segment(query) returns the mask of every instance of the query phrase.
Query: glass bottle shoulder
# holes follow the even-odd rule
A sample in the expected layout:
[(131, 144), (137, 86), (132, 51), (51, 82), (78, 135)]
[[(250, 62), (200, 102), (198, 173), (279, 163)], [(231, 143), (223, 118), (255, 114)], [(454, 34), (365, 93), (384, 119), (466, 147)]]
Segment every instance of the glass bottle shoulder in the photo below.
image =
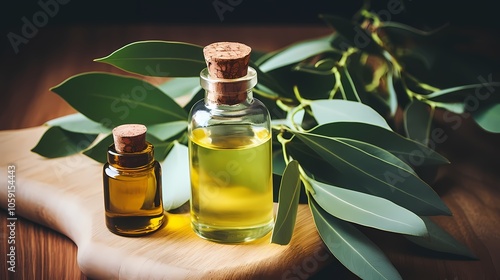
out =
[(208, 104), (203, 100), (198, 101), (192, 108), (190, 112), (188, 121), (191, 129), (199, 127), (206, 127), (221, 124), (236, 124), (238, 123), (255, 125), (264, 127), (270, 130), (270, 117), (268, 109), (265, 106), (260, 100), (254, 98), (253, 100), (235, 105), (216, 105)]

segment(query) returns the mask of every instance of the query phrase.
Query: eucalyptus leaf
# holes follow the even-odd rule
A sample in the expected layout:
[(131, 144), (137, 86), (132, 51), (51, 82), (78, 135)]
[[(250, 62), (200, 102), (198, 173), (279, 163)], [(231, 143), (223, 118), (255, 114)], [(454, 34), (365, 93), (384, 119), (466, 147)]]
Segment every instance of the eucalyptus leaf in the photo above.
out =
[(313, 65), (306, 63), (301, 63), (297, 65), (293, 68), (295, 72), (296, 71), (300, 71), (319, 75), (332, 75), (334, 67), (335, 69), (337, 62), (337, 61), (330, 58), (326, 58), (317, 62)]
[(294, 111), (292, 110), (287, 113), (287, 117), (286, 119), (288, 127), (292, 129), (296, 129), (297, 127), (301, 127), (301, 125), (304, 119), (305, 113), (305, 109), (300, 109), (302, 110)]
[(194, 105), (197, 102), (204, 99), (205, 91), (205, 90), (201, 88), (191, 99), (187, 104), (183, 107), (186, 113), (186, 114), (190, 112), (191, 109)]
[(394, 70), (391, 71), (388, 71), (387, 76), (387, 84), (389, 95), (387, 103), (389, 107), (390, 115), (392, 117), (394, 117), (396, 113), (398, 106), (398, 101), (397, 97), (398, 95), (396, 91), (395, 83)]
[(480, 127), (487, 131), (496, 133), (500, 133), (500, 104), (491, 104), (477, 110), (473, 112), (473, 116), (474, 120), (478, 123)]
[(105, 124), (96, 122), (91, 120), (80, 113), (72, 114), (54, 119), (47, 122), (46, 125), (51, 126), (58, 126), (65, 130), (77, 133), (96, 134), (107, 133), (111, 132), (111, 128), (106, 127)]
[(288, 163), (283, 174), (280, 186), (276, 219), (270, 242), (282, 245), (286, 245), (290, 242), (294, 230), (297, 213), (300, 194), (300, 185), (301, 187), (300, 175), (297, 161), (294, 160)]
[(100, 62), (107, 63), (126, 71), (147, 76), (168, 77), (198, 77), (201, 70), (206, 67), (203, 55), (203, 48), (200, 46), (181, 42), (163, 41), (151, 40), (153, 41), (140, 41), (131, 43), (115, 51), (106, 57), (95, 59), (95, 61)]
[(370, 34), (359, 25), (351, 21), (344, 18), (338, 16), (332, 15), (321, 14), (320, 17), (323, 20), (338, 32), (346, 41), (339, 44), (342, 51), (346, 51), (350, 47), (354, 47), (360, 49), (369, 53), (374, 54), (381, 55), (383, 51), (381, 47), (375, 42)]
[(315, 55), (334, 50), (331, 45), (331, 41), (335, 35), (329, 35), (319, 38), (300, 42), (290, 45), (285, 48), (261, 57), (256, 63), (263, 72), (268, 72), (275, 69), (302, 61)]
[(103, 164), (107, 162), (107, 153), (109, 146), (113, 144), (113, 137), (112, 133), (109, 133), (96, 144), (91, 147), (83, 152), (83, 154), (93, 159), (98, 162)]
[[(433, 101), (442, 102), (461, 102), (469, 96), (475, 96), (476, 99), (486, 99), (491, 96), (491, 93), (495, 91), (495, 89), (500, 87), (500, 82), (489, 82), (481, 76), (480, 79), (483, 82), (479, 84), (472, 84), (442, 89), (426, 95), (426, 98)], [(471, 94), (472, 90), (474, 91), (474, 95)], [(498, 101), (498, 98), (494, 101)]]
[(161, 140), (166, 140), (177, 135), (183, 131), (187, 130), (187, 121), (181, 120), (183, 121), (175, 121), (166, 123), (156, 124), (148, 126), (148, 133), (152, 134), (153, 135), (157, 138)]
[(299, 91), (302, 98), (310, 99), (314, 100), (319, 99), (326, 99), (330, 97), (335, 86), (336, 82), (335, 76), (333, 74), (327, 75), (320, 75), (309, 72), (301, 71), (293, 71), (294, 73), (290, 75), (293, 77), (293, 86), (296, 86)]
[(390, 261), (378, 247), (362, 233), (352, 225), (330, 215), (321, 208), (314, 200), (310, 198), (309, 203), (315, 224), (321, 238), (333, 255), (347, 268), (362, 279), (401, 279), (401, 277)]
[(184, 96), (188, 96), (190, 100), (201, 88), (199, 77), (187, 77), (185, 78), (174, 78), (157, 86), (158, 88), (173, 99), (178, 98)]
[[(427, 69), (431, 68), (436, 56), (436, 51), (432, 44), (436, 45), (436, 41), (438, 41), (441, 34), (437, 33), (443, 28), (438, 28), (434, 30), (428, 31), (421, 30), (408, 25), (392, 21), (380, 22), (378, 29), (383, 33), (388, 45), (391, 45), (392, 53), (396, 58), (401, 58), (405, 56), (411, 56), (419, 60)], [(415, 42), (412, 44), (408, 44), (408, 42)], [(408, 51), (400, 51), (404, 49)]]
[(448, 160), (433, 150), (416, 141), (404, 137), (392, 131), (376, 126), (364, 123), (348, 122), (337, 122), (333, 123), (328, 123), (317, 127), (310, 131), (312, 133), (332, 137), (350, 138), (372, 144), (389, 152), (408, 163), (415, 165), (421, 165), (442, 164), (449, 163)]
[(319, 125), (332, 122), (360, 122), (378, 126), (386, 129), (391, 130), (385, 119), (376, 112), (375, 110), (368, 106), (358, 102), (342, 100), (314, 100), (316, 101), (311, 101), (310, 106)]
[(427, 237), (407, 236), (406, 238), (412, 242), (422, 247), (432, 250), (440, 252), (448, 253), (473, 259), (477, 259), (477, 257), (465, 246), (457, 241), (457, 240), (435, 223), (428, 217), (422, 217), (422, 219), (425, 223), (429, 234)]
[[(375, 146), (370, 147), (371, 151), (361, 149), (344, 140), (307, 133), (302, 133), (294, 132), (295, 136), (307, 145), (330, 164), (333, 167), (351, 179), (346, 183), (350, 184), (355, 188), (367, 188), (374, 195), (385, 198), (419, 215), (437, 215), (450, 214), (449, 210), (436, 193), (423, 181), (418, 176), (399, 165), (402, 163), (388, 162), (386, 158), (381, 158), (377, 155), (384, 152), (379, 148)], [(340, 185), (340, 186), (349, 188), (349, 185)]]
[(359, 102), (361, 102), (361, 100), (355, 85), (347, 67), (348, 66), (343, 66), (345, 67), (340, 67), (340, 73), (341, 79), (340, 90), (342, 94), (344, 100), (354, 101)]
[(30, 150), (46, 158), (54, 158), (68, 156), (81, 152), (91, 145), (97, 137), (97, 134), (91, 134), (77, 133), (65, 130), (57, 126), (53, 126), (46, 130), (35, 147)]
[(402, 32), (397, 35), (410, 34), (415, 35), (421, 37), (429, 36), (435, 34), (444, 28), (445, 26), (440, 27), (433, 30), (428, 31), (422, 30), (419, 29), (402, 23), (391, 21), (387, 21), (385, 22), (381, 22), (379, 28), (387, 32), (392, 31), (398, 31)]
[(258, 79), (258, 83), (255, 88), (265, 91), (267, 95), (274, 98), (279, 96), (283, 96), (286, 95), (286, 91), (278, 82), (273, 75), (270, 75), (269, 73), (262, 71), (258, 65), (252, 61), (250, 61), (249, 65), (255, 69), (257, 73)]
[(335, 185), (335, 180), (340, 173), (337, 169), (330, 164), (312, 149), (301, 141), (296, 137), (293, 137), (291, 141), (286, 145), (286, 150), (288, 155), (299, 162), (302, 169), (306, 175), (317, 180), (327, 183)]
[(162, 196), (164, 209), (167, 211), (178, 208), (188, 201), (189, 201), (191, 195), (189, 169), (189, 156), (187, 147), (175, 141), (172, 148), (166, 157), (161, 163), (162, 169)]
[(465, 112), (465, 107), (464, 103), (458, 102), (454, 103), (436, 102), (432, 102), (432, 103), (435, 107), (440, 108), (447, 110), (456, 114), (461, 114)]
[(425, 225), (421, 218), (412, 212), (389, 201), (379, 197), (337, 187), (319, 182), (310, 178), (306, 179), (311, 185), (314, 191), (312, 196), (321, 208), (330, 214), (340, 219), (365, 226), (387, 231), (418, 236), (427, 236), (427, 231)]
[(147, 125), (183, 120), (187, 120), (187, 113), (171, 98), (152, 85), (140, 79), (112, 74), (96, 72), (90, 72), (74, 76), (66, 80), (57, 86), (51, 89), (77, 110), (88, 118), (99, 123), (105, 123), (107, 127), (113, 127), (127, 123), (139, 123)]
[(273, 174), (279, 175), (282, 176), (284, 172), (287, 165), (283, 157), (283, 150), (280, 148), (275, 149), (273, 148), (272, 160), (273, 168), (272, 167)]
[(368, 91), (368, 83), (372, 83), (377, 74), (377, 71), (382, 71), (377, 68), (385, 68), (387, 65), (379, 66), (371, 65), (368, 62), (369, 55), (365, 53), (361, 52), (355, 52), (349, 56), (343, 68), (346, 69), (340, 69), (341, 79), (347, 80), (346, 82), (342, 81), (343, 84), (349, 84), (349, 87), (351, 87), (355, 95), (353, 100), (359, 102), (363, 103), (368, 104), (370, 94), (373, 95), (373, 92)]
[(159, 139), (155, 136), (150, 133), (146, 133), (146, 140), (151, 143), (154, 147), (154, 157), (156, 161), (162, 162), (166, 157), (169, 153), (172, 148), (173, 148), (175, 141), (164, 141)]
[(383, 161), (408, 173), (417, 176), (414, 170), (408, 164), (387, 151), (369, 143), (357, 140), (345, 138), (335, 137), (336, 140), (343, 142), (343, 143), (366, 153), (367, 154), (377, 158), (379, 160)]
[(413, 100), (405, 109), (404, 114), (404, 126), (407, 137), (414, 140), (419, 142), (427, 146), (429, 143), (429, 139), (430, 131), (432, 123), (432, 116), (433, 112), (428, 105), (422, 102), (417, 100)]

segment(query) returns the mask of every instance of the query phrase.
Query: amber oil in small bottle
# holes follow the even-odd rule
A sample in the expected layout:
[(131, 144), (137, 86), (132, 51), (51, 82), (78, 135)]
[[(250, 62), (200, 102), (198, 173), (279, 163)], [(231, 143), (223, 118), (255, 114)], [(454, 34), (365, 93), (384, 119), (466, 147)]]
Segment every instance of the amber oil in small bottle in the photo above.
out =
[(272, 171), (272, 154), (270, 116), (264, 104), (253, 98), (252, 89), (257, 83), (256, 71), (248, 66), (250, 51), (250, 47), (237, 43), (222, 42), (212, 44), (204, 48), (204, 54), (208, 66), (200, 73), (200, 82), (206, 93), (205, 98), (194, 105), (189, 116), (188, 124), (191, 190), (191, 220), (193, 230), (202, 238), (223, 243), (236, 243), (252, 241), (265, 235), (273, 228)]
[(124, 124), (113, 129), (114, 144), (109, 147), (107, 153), (107, 161), (103, 168), (103, 183), (106, 227), (113, 233), (125, 236), (139, 236), (153, 232), (160, 228), (166, 219), (163, 208), (162, 197), (161, 166), (154, 158), (154, 146), (145, 140), (146, 126), (138, 124)]

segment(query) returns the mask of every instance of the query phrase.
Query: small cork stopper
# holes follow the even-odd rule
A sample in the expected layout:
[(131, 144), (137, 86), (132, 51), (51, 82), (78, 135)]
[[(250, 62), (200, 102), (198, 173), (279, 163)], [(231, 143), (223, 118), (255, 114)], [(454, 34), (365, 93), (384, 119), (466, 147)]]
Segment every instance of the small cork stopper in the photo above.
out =
[(146, 133), (147, 129), (146, 126), (139, 124), (126, 124), (115, 127), (112, 131), (114, 142), (115, 150), (119, 153), (128, 153), (139, 152), (143, 150), (147, 147), (146, 140)]
[(250, 59), (251, 48), (243, 44), (234, 42), (217, 42), (209, 45), (204, 48), (203, 51), (207, 66), (210, 76), (214, 78), (233, 79), (240, 78), (246, 76)]

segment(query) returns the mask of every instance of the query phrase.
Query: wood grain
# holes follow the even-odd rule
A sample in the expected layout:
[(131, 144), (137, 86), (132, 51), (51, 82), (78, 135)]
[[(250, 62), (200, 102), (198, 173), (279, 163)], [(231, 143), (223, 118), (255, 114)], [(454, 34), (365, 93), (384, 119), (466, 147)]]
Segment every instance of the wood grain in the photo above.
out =
[[(4, 67), (0, 67), (0, 77), (2, 86), (0, 108), (0, 129), (18, 129), (38, 126), (53, 118), (76, 112), (49, 89), (72, 75), (87, 71), (106, 71), (123, 74), (123, 72), (106, 65), (92, 62), (93, 58), (102, 57), (129, 42), (147, 39), (158, 39), (193, 42), (202, 45), (217, 41), (228, 40), (240, 41), (260, 50), (275, 50), (301, 39), (310, 38), (330, 33), (328, 28), (283, 26), (273, 27), (187, 26), (90, 26), (46, 27), (26, 45), (22, 45), (19, 54), (14, 55), (9, 48), (2, 50), (1, 57)], [(456, 238), (471, 248), (479, 260), (471, 261), (422, 249), (408, 242), (399, 236), (372, 230), (364, 230), (385, 252), (405, 279), (500, 279), (500, 238), (498, 232), (500, 217), (500, 175), (498, 171), (500, 164), (500, 137), (484, 132), (468, 118), (463, 118), (461, 125), (455, 129), (438, 117), (438, 127), (443, 128), (448, 138), (444, 143), (438, 145), (438, 150), (450, 159), (452, 164), (439, 168), (435, 177), (429, 177), (429, 181), (453, 212), (453, 217), (438, 217), (434, 220)], [(39, 216), (18, 219), (17, 228), (18, 271), (15, 275), (6, 273), (6, 232), (2, 229), (0, 271), (5, 271), (0, 278), (5, 279), (86, 279), (77, 264), (77, 254), (83, 254), (66, 235), (75, 237), (82, 233), (64, 232), (60, 233), (40, 224)], [(283, 275), (283, 279), (328, 278), (352, 279), (356, 278), (337, 262), (329, 260), (326, 268), (314, 267), (312, 261), (314, 255), (298, 266), (288, 266)], [(479, 50), (483, 54), (498, 55), (489, 44), (479, 43), (486, 38), (489, 43), (493, 37), (481, 29), (479, 40), (469, 40), (465, 48)], [(247, 277), (264, 278), (272, 274), (268, 265), (254, 265), (249, 270)], [(2, 160), (9, 153), (22, 154), (30, 151), (20, 150), (15, 144), (11, 147), (1, 145), (0, 152)], [(295, 252), (311, 252), (310, 248), (297, 245), (284, 249)], [(31, 173), (28, 162), (24, 167), (19, 165), (25, 176)], [(324, 248), (316, 251), (317, 259), (322, 259)], [(3, 209), (0, 213), (1, 221), (6, 221), (6, 214)], [(468, 34), (472, 37), (480, 33), (469, 30)], [(157, 83), (162, 80), (151, 78), (150, 82)], [(104, 231), (96, 231), (96, 235), (105, 235)], [(155, 263), (143, 264), (155, 268)], [(45, 224), (60, 229), (50, 222)], [(5, 130), (2, 135), (12, 133)], [(54, 204), (65, 204), (61, 200)], [(6, 184), (0, 183), (3, 189)]]

